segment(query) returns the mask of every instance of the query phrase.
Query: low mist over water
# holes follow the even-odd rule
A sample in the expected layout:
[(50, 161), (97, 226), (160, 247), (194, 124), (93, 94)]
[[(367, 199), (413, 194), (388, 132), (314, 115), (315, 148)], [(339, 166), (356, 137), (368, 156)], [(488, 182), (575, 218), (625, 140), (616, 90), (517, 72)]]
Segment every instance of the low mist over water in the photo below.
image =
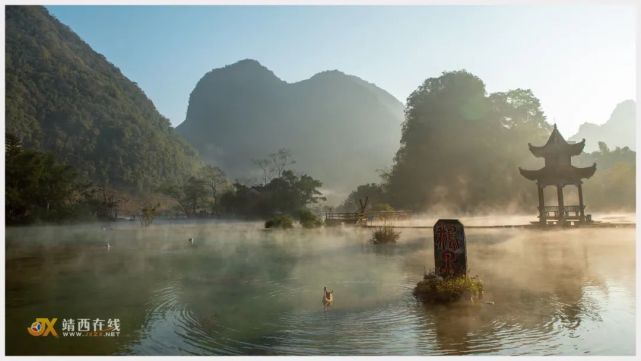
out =
[[(466, 229), (469, 271), (481, 278), (487, 291), (481, 303), (444, 306), (425, 306), (415, 300), (411, 291), (426, 270), (433, 268), (432, 229), (403, 229), (396, 245), (378, 246), (370, 244), (371, 230), (360, 228), (327, 228), (315, 230), (265, 231), (259, 223), (163, 223), (144, 229), (133, 223), (121, 223), (105, 231), (98, 225), (7, 228), (6, 240), (6, 342), (8, 354), (120, 354), (203, 355), (207, 354), (282, 355), (431, 355), (492, 354), (519, 355), (633, 355), (635, 351), (635, 228), (541, 231), (517, 229)], [(31, 337), (26, 330), (36, 317), (79, 318), (120, 318), (121, 332), (119, 337)], [(323, 285), (334, 291), (334, 304), (325, 311), (321, 302)], [(475, 221), (463, 219), (465, 226)]]

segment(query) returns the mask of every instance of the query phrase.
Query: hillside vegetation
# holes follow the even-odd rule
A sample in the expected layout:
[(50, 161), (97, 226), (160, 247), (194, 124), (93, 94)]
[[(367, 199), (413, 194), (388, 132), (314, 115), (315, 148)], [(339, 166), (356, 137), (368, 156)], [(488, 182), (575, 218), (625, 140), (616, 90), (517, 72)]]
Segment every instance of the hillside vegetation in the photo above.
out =
[(6, 6), (6, 132), (15, 135), (25, 148), (54, 153), (59, 161), (74, 167), (79, 174), (95, 182), (133, 191), (148, 190), (166, 181), (178, 181), (200, 166), (200, 162), (192, 148), (175, 133), (168, 120), (160, 114), (142, 90), (68, 28), (50, 15), (45, 8), (38, 6)]

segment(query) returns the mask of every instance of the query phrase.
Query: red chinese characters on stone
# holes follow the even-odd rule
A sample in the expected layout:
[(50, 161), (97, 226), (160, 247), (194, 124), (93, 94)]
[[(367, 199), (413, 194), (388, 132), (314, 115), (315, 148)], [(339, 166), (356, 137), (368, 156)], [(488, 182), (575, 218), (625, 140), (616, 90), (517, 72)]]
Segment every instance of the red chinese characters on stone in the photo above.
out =
[(437, 275), (444, 277), (458, 276), (465, 275), (467, 266), (465, 245), (465, 238), (463, 225), (457, 220), (453, 219), (441, 219), (433, 226), (434, 236), (434, 246), (435, 268)]
[(440, 249), (444, 249), (453, 251), (459, 248), (460, 244), (457, 238), (457, 231), (456, 226), (452, 224), (441, 223), (437, 224), (436, 231), (436, 237), (437, 247)]
[(453, 274), (454, 272), (454, 260), (455, 256), (453, 252), (449, 251), (445, 250), (447, 251), (443, 251), (441, 255), (442, 259), (442, 266), (439, 271), (440, 274)]

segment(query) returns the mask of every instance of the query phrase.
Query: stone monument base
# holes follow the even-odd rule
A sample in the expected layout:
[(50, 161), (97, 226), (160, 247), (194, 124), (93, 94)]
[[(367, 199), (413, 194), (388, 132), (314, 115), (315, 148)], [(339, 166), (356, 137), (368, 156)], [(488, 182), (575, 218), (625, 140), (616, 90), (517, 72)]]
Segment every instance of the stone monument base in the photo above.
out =
[(414, 296), (418, 299), (426, 303), (448, 303), (461, 300), (473, 302), (482, 298), (483, 292), (483, 286), (478, 276), (470, 277), (466, 275), (452, 278), (443, 278), (433, 273), (425, 274), (423, 280), (419, 282), (413, 292)]

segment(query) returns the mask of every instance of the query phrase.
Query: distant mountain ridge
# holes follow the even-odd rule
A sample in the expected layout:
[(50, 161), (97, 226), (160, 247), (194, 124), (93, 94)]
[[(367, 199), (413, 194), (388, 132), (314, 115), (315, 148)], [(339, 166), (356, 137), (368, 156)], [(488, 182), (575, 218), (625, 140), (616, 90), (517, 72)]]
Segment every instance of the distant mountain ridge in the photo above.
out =
[(120, 70), (95, 51), (69, 28), (50, 15), (43, 6), (6, 6), (6, 131), (19, 137), (26, 147), (53, 152), (57, 158), (75, 167), (80, 173), (97, 182), (134, 190), (150, 189), (167, 181), (176, 181), (190, 174), (201, 164), (195, 152), (175, 131), (138, 86), (123, 75)]
[(324, 188), (341, 193), (341, 198), (357, 185), (378, 180), (377, 170), (390, 166), (400, 140), (401, 125), (404, 116), (402, 103), (382, 89), (357, 77), (334, 70), (321, 72), (308, 79), (294, 83), (288, 83), (280, 79), (270, 70), (254, 60), (248, 59), (210, 71), (203, 76), (192, 91), (185, 121), (176, 128), (198, 151), (204, 160), (222, 167), (231, 176), (237, 178), (259, 177), (259, 171), (252, 163), (252, 159), (262, 158), (281, 147), (289, 148), (296, 162), (293, 168), (311, 175), (324, 183)]
[(583, 123), (576, 134), (569, 139), (573, 141), (579, 141), (585, 137), (586, 143), (585, 151), (590, 152), (598, 150), (598, 142), (603, 141), (611, 148), (628, 146), (632, 150), (636, 149), (635, 139), (636, 129), (636, 103), (632, 100), (627, 100), (620, 103), (616, 106), (607, 122), (601, 125), (590, 123)]

